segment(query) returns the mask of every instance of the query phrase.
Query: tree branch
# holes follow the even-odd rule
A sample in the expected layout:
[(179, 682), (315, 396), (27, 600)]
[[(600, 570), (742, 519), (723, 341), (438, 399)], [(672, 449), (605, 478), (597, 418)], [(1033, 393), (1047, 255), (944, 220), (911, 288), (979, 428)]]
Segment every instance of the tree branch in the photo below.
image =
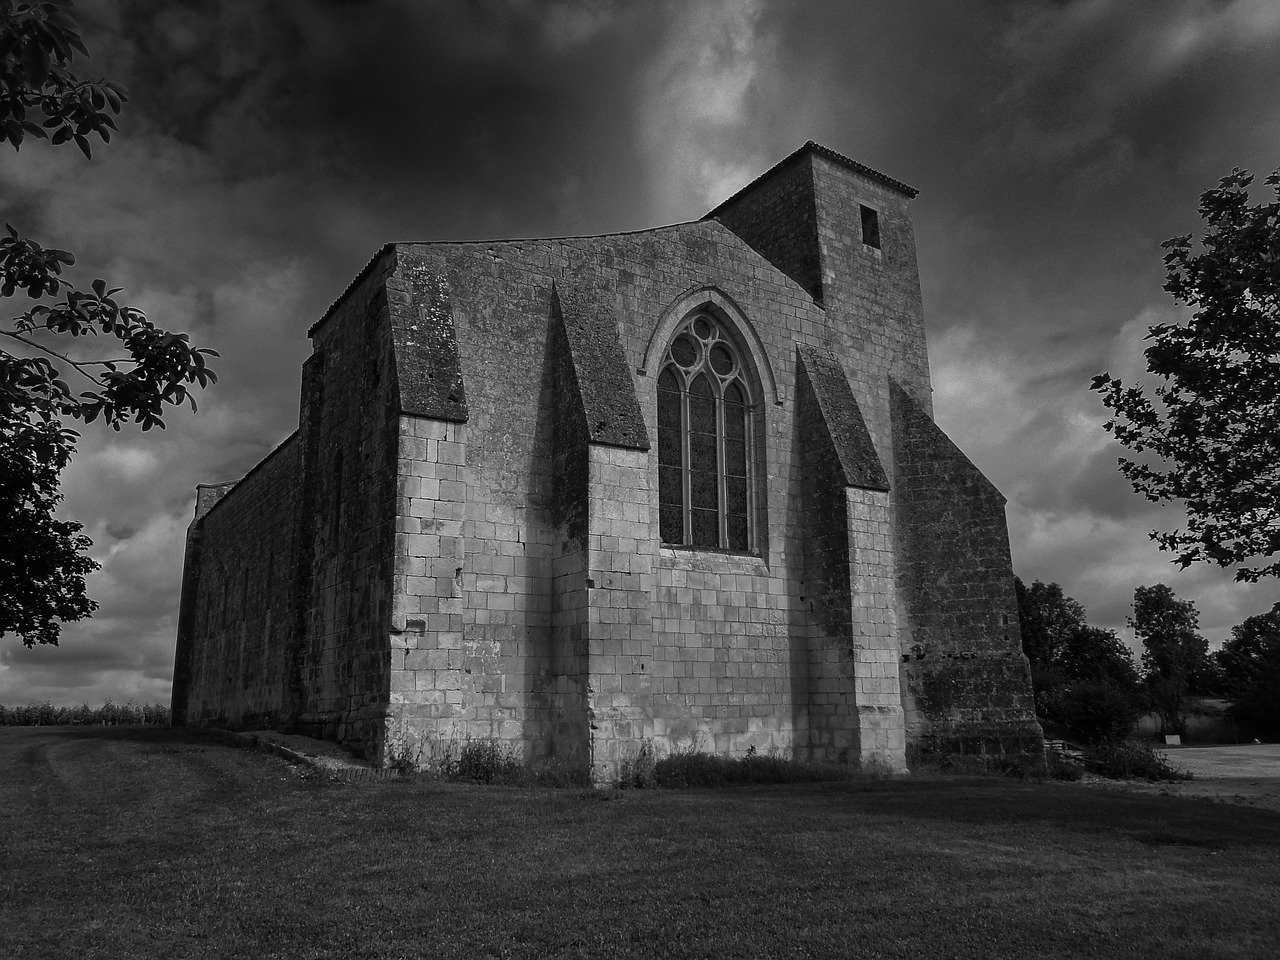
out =
[[(53, 350), (31, 339), (12, 331), (0, 330), (0, 336), (6, 336), (64, 362), (98, 386), (106, 386), (102, 381), (84, 369), (85, 367), (104, 364), (118, 361), (77, 361), (66, 355)], [(128, 359), (117, 362), (133, 362)]]

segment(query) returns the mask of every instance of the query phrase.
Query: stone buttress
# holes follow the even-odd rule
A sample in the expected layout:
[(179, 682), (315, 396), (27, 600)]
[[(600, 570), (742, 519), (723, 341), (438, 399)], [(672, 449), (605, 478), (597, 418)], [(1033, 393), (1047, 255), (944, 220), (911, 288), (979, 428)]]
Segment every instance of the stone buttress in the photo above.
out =
[(554, 359), (555, 435), (555, 519), (558, 536), (553, 558), (552, 627), (553, 750), (561, 757), (588, 763), (594, 780), (607, 780), (650, 734), (652, 711), (650, 700), (651, 618), (657, 549), (651, 538), (651, 499), (648, 479), (649, 441), (609, 300), (593, 288), (552, 285), (549, 353)]
[(896, 771), (905, 768), (905, 742), (898, 670), (897, 606), (891, 512), (888, 481), (841, 366), (831, 353), (812, 349), (800, 352), (798, 366), (797, 415), (805, 464), (803, 502), (805, 516), (804, 601), (811, 613), (809, 659), (809, 724), (813, 757), (829, 761), (874, 760)]

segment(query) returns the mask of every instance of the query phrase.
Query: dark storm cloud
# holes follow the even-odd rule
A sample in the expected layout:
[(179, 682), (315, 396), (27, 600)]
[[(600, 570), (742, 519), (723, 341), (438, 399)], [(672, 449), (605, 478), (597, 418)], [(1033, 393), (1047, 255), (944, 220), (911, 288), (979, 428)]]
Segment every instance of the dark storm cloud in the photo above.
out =
[[(297, 99), (297, 74), (290, 70), (290, 54), (299, 48), (301, 39), (295, 26), (276, 4), (244, 6), (240, 14), (227, 4), (200, 0), (172, 0), (162, 6), (133, 0), (121, 4), (119, 31), (135, 47), (129, 77), (136, 98), (159, 134), (208, 151), (218, 158), (244, 160), (243, 146), (263, 139), (273, 105), (286, 106)], [(227, 132), (224, 117), (235, 117), (239, 125), (236, 136), (218, 136)], [(253, 172), (241, 169), (228, 172), (235, 176)], [(288, 139), (281, 138), (280, 147), (288, 147)]]
[(860, 126), (877, 143), (892, 138), (903, 176), (922, 188), (917, 224), (940, 421), (1010, 497), (1015, 563), (1024, 576), (1060, 580), (1111, 626), (1121, 626), (1133, 584), (1161, 579), (1203, 601), (1206, 626), (1220, 636), (1255, 590), (1236, 586), (1213, 570), (1179, 572), (1145, 539), (1146, 531), (1178, 522), (1133, 493), (1115, 471), (1115, 448), (1102, 448), (1104, 412), (1086, 386), (1103, 369), (1141, 379), (1140, 339), (1149, 324), (1182, 317), (1162, 291), (1161, 240), (1197, 229), (1195, 198), (1238, 164), (1264, 170), (1277, 164), (1280, 8), (1270, 3), (1127, 3), (1086, 0), (1070, 4), (995, 4), (987, 17), (972, 17), (973, 8), (886, 13), (919, 53), (907, 66), (895, 61), (901, 47), (865, 48), (832, 71), (877, 77), (881, 103)]
[(170, 668), (182, 541), (195, 482), (238, 478), (296, 426), (299, 366), (308, 348), (304, 332), (379, 244), (393, 238), (617, 229), (647, 222), (646, 198), (638, 192), (629, 211), (603, 201), (617, 182), (638, 182), (633, 96), (651, 28), (615, 4), (289, 4), (101, 2), (78, 5), (97, 68), (128, 85), (132, 96), (115, 143), (97, 151), (92, 165), (39, 144), (0, 161), (3, 213), (43, 239), (76, 250), (79, 278), (107, 275), (153, 318), (219, 350), (219, 385), (199, 398), (201, 412), (174, 411), (163, 434), (86, 432), (65, 481), (65, 514), (84, 520), (102, 570), (90, 577), (90, 592), (102, 606), (94, 620), (66, 626), (59, 650), (13, 651), (0, 662), (0, 699), (57, 697), (60, 686), (82, 694), (160, 696)]
[(859, 96), (827, 98), (827, 124), (845, 136), (848, 150), (874, 164), (883, 163), (924, 191), (919, 206), (921, 243), (948, 256), (926, 263), (927, 303), (938, 328), (960, 320), (996, 327), (1042, 323), (1048, 331), (1079, 327), (1102, 311), (1128, 320), (1159, 285), (1159, 241), (1182, 230), (1197, 194), (1229, 171), (1206, 144), (1231, 142), (1241, 164), (1257, 163), (1276, 141), (1274, 91), (1280, 88), (1280, 57), (1276, 56), (1274, 3), (1092, 2), (1071, 4), (984, 4), (985, 17), (969, 4), (849, 5), (828, 7), (819, 32), (799, 8), (782, 6), (786, 22), (781, 32), (795, 61), (813, 62), (831, 90), (856, 90)]
[(0, 655), (0, 700), (167, 698), (183, 540), (195, 483), (238, 478), (295, 427), (306, 328), (387, 240), (501, 237), (606, 232), (695, 218), (810, 137), (922, 188), (914, 208), (939, 422), (1008, 497), (1014, 564), (1024, 579), (1056, 580), (1087, 606), (1095, 623), (1122, 628), (1134, 585), (1163, 581), (1200, 604), (1206, 631), (1214, 639), (1273, 599), (1210, 568), (1178, 573), (1145, 537), (1150, 528), (1177, 524), (1176, 512), (1151, 506), (1124, 486), (1087, 381), (1103, 368), (1131, 379), (1142, 373), (1141, 338), (1148, 325), (1182, 316), (1161, 291), (1160, 241), (1196, 229), (1195, 197), (1238, 164), (1262, 172), (1280, 164), (1280, 5), (1268, 0), (1076, 0), (1072, 2), (767, 3), (762, 0), (483, 0), (423, 3), (406, 0), (81, 0), (76, 6), (94, 57), (85, 73), (121, 79), (133, 92), (117, 137), (87, 165), (76, 153), (34, 144), (0, 158), (0, 214), (46, 242), (76, 251), (78, 278), (108, 277), (157, 320), (221, 351), (218, 386), (201, 397), (198, 415), (176, 410), (163, 434), (87, 430), (65, 482), (66, 514), (84, 520), (103, 570), (89, 584), (102, 607), (94, 621), (66, 627), (61, 649)]
[[(587, 2), (529, 3), (210, 4), (202, 1), (167, 5), (158, 16), (153, 3), (135, 2), (125, 7), (120, 31), (136, 41), (134, 83), (149, 96), (145, 108), (159, 131), (205, 151), (220, 162), (227, 177), (247, 177), (266, 165), (297, 164), (299, 176), (331, 177), (343, 191), (390, 213), (381, 226), (406, 237), (472, 235), (486, 227), (523, 233), (569, 216), (563, 230), (608, 229), (587, 215), (616, 183), (636, 174), (632, 90), (661, 18), (645, 17), (635, 4)], [(559, 206), (565, 182), (575, 175), (587, 177), (587, 199), (576, 211)], [(446, 190), (447, 184), (487, 185), (487, 189)]]

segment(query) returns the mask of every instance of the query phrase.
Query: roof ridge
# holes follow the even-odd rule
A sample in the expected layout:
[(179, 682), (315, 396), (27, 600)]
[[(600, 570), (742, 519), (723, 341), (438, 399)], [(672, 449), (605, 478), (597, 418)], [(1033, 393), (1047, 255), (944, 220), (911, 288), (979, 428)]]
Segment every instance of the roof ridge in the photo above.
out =
[(703, 219), (711, 219), (724, 207), (752, 190), (762, 182), (786, 166), (808, 153), (814, 153), (901, 192), (913, 199), (919, 194), (919, 190), (903, 182), (874, 169), (813, 140), (808, 140), (799, 148), (779, 161), (704, 215)]
[(611, 233), (566, 235), (545, 237), (510, 237), (464, 240), (446, 240), (390, 241), (382, 244), (356, 275), (329, 305), (321, 316), (311, 324), (308, 330), (308, 337), (312, 337), (319, 328), (342, 302), (371, 272), (380, 259), (390, 251), (409, 246), (470, 246), (500, 244), (544, 243), (567, 242), (582, 240), (604, 239), (660, 232), (686, 226), (693, 226), (705, 222), (705, 218)]

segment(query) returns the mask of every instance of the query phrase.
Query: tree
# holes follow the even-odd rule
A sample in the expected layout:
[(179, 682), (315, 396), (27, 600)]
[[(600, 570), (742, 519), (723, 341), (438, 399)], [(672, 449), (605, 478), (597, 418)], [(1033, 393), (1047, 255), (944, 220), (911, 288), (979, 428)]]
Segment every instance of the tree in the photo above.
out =
[(1280, 603), (1276, 603), (1269, 613), (1252, 616), (1232, 629), (1232, 637), (1225, 642), (1217, 657), (1224, 679), (1227, 697), (1231, 702), (1229, 713), (1231, 718), (1269, 736), (1280, 736)]
[[(6, 546), (0, 566), (0, 636), (14, 632), (27, 645), (58, 642), (59, 624), (89, 616), (96, 606), (85, 594), (84, 576), (97, 566), (85, 553), (90, 545), (77, 522), (54, 520), (60, 474), (70, 460), (78, 434), (65, 423), (102, 421), (116, 430), (131, 419), (145, 429), (163, 427), (164, 404), (195, 403), (189, 388), (216, 382), (205, 360), (217, 352), (193, 346), (186, 335), (157, 328), (139, 309), (118, 303), (116, 290), (99, 278), (82, 290), (61, 277), (76, 259), (66, 251), (45, 248), (8, 225), (0, 241), (0, 297), (23, 299), (17, 317), (0, 325), (0, 532)], [(108, 143), (127, 92), (108, 80), (81, 80), (70, 68), (77, 53), (88, 56), (76, 23), (69, 15), (70, 0), (0, 0), (0, 139), (19, 149), (27, 137), (48, 138), (54, 145), (72, 141), (89, 159), (92, 135)], [(92, 337), (114, 341), (115, 349), (88, 355), (80, 345)], [(87, 388), (77, 394), (64, 377), (83, 379)]]
[(1151, 534), (1162, 550), (1173, 552), (1181, 568), (1199, 560), (1237, 568), (1236, 580), (1253, 582), (1280, 573), (1280, 436), (1274, 426), (1280, 419), (1280, 170), (1265, 179), (1277, 194), (1273, 203), (1250, 206), (1247, 189), (1253, 180), (1247, 172), (1237, 169), (1200, 197), (1199, 214), (1207, 224), (1201, 252), (1193, 253), (1190, 234), (1165, 241), (1166, 292), (1196, 311), (1186, 324), (1160, 324), (1148, 328), (1147, 371), (1165, 381), (1155, 389), (1155, 404), (1140, 384), (1128, 386), (1104, 372), (1091, 383), (1113, 415), (1104, 426), (1122, 445), (1137, 454), (1153, 454), (1161, 465), (1121, 457), (1119, 467), (1136, 491), (1155, 501), (1182, 502), (1186, 512), (1186, 528)]
[(1065, 594), (1059, 584), (1036, 581), (1029, 587), (1015, 578), (1024, 650), (1030, 662), (1037, 712), (1047, 719), (1062, 723), (1090, 743), (1123, 738), (1131, 730), (1141, 711), (1138, 679), (1129, 650), (1114, 632), (1089, 626), (1083, 606)]
[(0, 414), (0, 530), (5, 531), (5, 548), (0, 554), (0, 634), (15, 633), (28, 642), (57, 643), (58, 621), (74, 621), (90, 615), (96, 604), (86, 596), (85, 577), (96, 565), (83, 553), (91, 544), (87, 537), (79, 535), (79, 523), (54, 519), (52, 512), (61, 498), (57, 490), (59, 475), (69, 456), (68, 445), (61, 443), (55, 434), (60, 428), (49, 424), (43, 431), (27, 429), (28, 424), (9, 424), (9, 416)]
[(1144, 700), (1131, 652), (1113, 631), (1085, 625), (1070, 634), (1059, 656), (1059, 670), (1067, 680), (1049, 703), (1049, 716), (1068, 726), (1088, 743), (1122, 740), (1129, 734), (1144, 710)]
[(1060, 656), (1062, 670), (1070, 680), (1107, 683), (1135, 694), (1139, 685), (1139, 677), (1129, 648), (1114, 631), (1085, 625), (1071, 634)]
[(1161, 733), (1183, 734), (1185, 727), (1185, 706), (1195, 675), (1201, 670), (1208, 654), (1208, 643), (1198, 632), (1198, 614), (1193, 602), (1178, 599), (1170, 588), (1162, 583), (1151, 587), (1139, 586), (1135, 592), (1132, 616), (1127, 620), (1145, 647), (1142, 659), (1143, 679), (1152, 703), (1161, 720)]
[(1086, 614), (1082, 605), (1065, 595), (1060, 584), (1035, 580), (1029, 588), (1019, 578), (1015, 578), (1015, 588), (1021, 625), (1023, 651), (1033, 664), (1049, 664), (1055, 662), (1062, 647), (1073, 632), (1085, 624)]
[(1048, 718), (1066, 725), (1076, 735), (1089, 744), (1122, 741), (1129, 735), (1142, 713), (1141, 700), (1132, 689), (1127, 689), (1107, 680), (1089, 679), (1073, 682), (1059, 690), (1050, 700)]
[(1064, 595), (1060, 585), (1034, 581), (1029, 587), (1019, 578), (1015, 576), (1015, 589), (1020, 622), (1022, 649), (1029, 663), (1036, 713), (1048, 716), (1047, 702), (1066, 681), (1056, 666), (1056, 655), (1067, 633), (1076, 622), (1083, 622), (1084, 610), (1077, 602)]

